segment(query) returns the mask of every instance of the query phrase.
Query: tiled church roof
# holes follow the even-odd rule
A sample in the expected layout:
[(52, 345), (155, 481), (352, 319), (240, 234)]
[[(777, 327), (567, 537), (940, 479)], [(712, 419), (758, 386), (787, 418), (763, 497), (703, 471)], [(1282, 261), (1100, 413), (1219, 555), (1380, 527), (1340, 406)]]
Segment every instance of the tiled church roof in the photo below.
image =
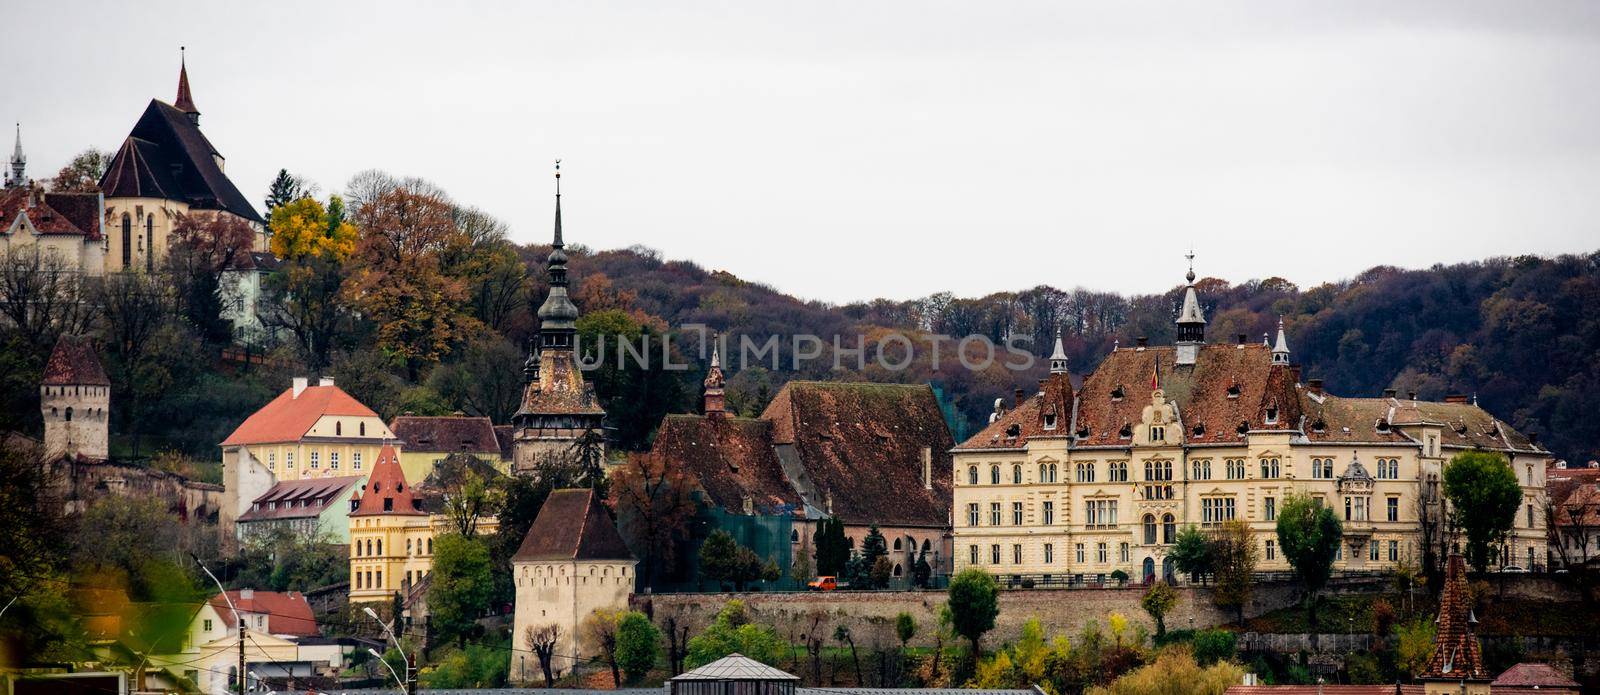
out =
[(196, 209), (225, 210), (252, 222), (263, 223), (263, 218), (225, 174), (215, 159), (219, 152), (181, 109), (153, 99), (109, 164), (99, 185), (107, 198), (146, 197), (181, 201)]
[[(790, 381), (774, 398), (760, 418), (771, 422), (773, 444), (793, 446), (810, 482), (825, 500), (815, 500), (821, 507), (831, 495), (833, 512), (850, 524), (946, 526), (952, 492), (950, 451), (954, 443), (934, 393), (928, 385)], [(932, 450), (931, 490), (924, 488), (922, 454), (924, 448)]]
[(693, 415), (668, 415), (659, 427), (649, 455), (660, 456), (671, 465), (681, 466), (705, 492), (710, 502), (730, 513), (742, 514), (747, 497), (757, 513), (771, 514), (784, 509), (796, 510), (802, 507), (802, 500), (784, 476), (773, 448), (770, 424), (764, 420), (729, 417), (716, 418)]

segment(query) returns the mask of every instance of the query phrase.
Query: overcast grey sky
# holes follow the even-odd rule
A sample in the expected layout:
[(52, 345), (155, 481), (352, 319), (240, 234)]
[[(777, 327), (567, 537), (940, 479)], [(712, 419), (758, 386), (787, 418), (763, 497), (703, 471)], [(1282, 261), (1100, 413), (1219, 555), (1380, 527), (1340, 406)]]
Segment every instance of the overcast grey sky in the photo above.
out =
[(909, 298), (947, 289), (966, 296), (1041, 284), (1132, 292), (1158, 291), (1181, 281), (1184, 249), (1194, 243), (1199, 273), (1236, 281), (1279, 274), (1303, 285), (1349, 276), (1375, 263), (1417, 267), (1494, 255), (1595, 250), (1600, 228), (1600, 2), (1442, 2), (698, 2), (314, 3), (94, 3), (12, 0), (0, 7), (8, 69), (0, 119), (21, 121), (32, 176), (47, 177), (84, 146), (115, 149), (151, 97), (172, 101), (182, 44), (204, 130), (226, 156), (231, 177), (257, 204), (280, 166), (333, 190), (366, 167), (430, 178), (458, 198), (508, 220), (518, 241), (546, 240), (551, 226), (550, 160), (563, 157), (567, 239), (603, 249), (638, 244), (814, 299)]

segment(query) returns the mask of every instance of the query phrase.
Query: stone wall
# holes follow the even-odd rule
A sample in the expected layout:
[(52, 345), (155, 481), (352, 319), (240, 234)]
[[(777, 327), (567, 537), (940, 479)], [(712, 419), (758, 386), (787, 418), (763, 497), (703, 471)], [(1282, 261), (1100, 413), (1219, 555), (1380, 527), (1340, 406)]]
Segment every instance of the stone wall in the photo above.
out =
[[(861, 640), (893, 640), (893, 620), (900, 611), (912, 614), (919, 625), (914, 645), (932, 645), (932, 628), (947, 597), (943, 591), (843, 592), (815, 593), (723, 593), (635, 595), (630, 599), (634, 609), (650, 611), (658, 625), (671, 615), (697, 632), (731, 599), (743, 599), (756, 622), (775, 627), (781, 635), (799, 641), (817, 610), (828, 613), (824, 626), (830, 636), (835, 625), (847, 625)], [(1145, 590), (1133, 587), (1096, 589), (1039, 589), (1002, 591), (996, 628), (987, 638), (990, 644), (1009, 642), (1019, 637), (1022, 625), (1031, 617), (1040, 618), (1048, 635), (1076, 633), (1092, 620), (1105, 626), (1107, 614), (1118, 612), (1153, 633), (1154, 623), (1138, 604)], [(1233, 613), (1219, 610), (1211, 602), (1211, 592), (1204, 588), (1178, 587), (1179, 602), (1165, 620), (1170, 629), (1210, 627), (1233, 620)], [(1295, 604), (1298, 590), (1292, 583), (1257, 584), (1253, 601), (1244, 613), (1251, 617)]]

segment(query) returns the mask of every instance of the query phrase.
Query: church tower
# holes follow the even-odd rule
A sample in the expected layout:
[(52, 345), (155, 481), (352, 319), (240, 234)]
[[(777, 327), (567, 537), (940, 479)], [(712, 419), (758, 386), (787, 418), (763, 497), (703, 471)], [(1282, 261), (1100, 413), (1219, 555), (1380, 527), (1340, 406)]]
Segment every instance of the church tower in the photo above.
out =
[(720, 363), (720, 355), (718, 346), (713, 339), (712, 352), (708, 372), (703, 382), (704, 393), (703, 400), (703, 407), (704, 415), (708, 418), (720, 419), (726, 416), (725, 405), (725, 380)]
[(1194, 255), (1192, 251), (1187, 256), (1190, 265), (1186, 277), (1187, 285), (1181, 310), (1176, 322), (1177, 334), (1175, 364), (1180, 365), (1194, 365), (1198, 357), (1199, 347), (1203, 344), (1206, 321), (1198, 300), (1194, 282), (1196, 277), (1193, 268)]
[(25, 173), (26, 161), (20, 139), (20, 122), (16, 127), (16, 133), (14, 151), (10, 161), (10, 170), (6, 178), (5, 184), (6, 188), (20, 187), (26, 183)]
[(110, 382), (93, 348), (85, 339), (65, 335), (58, 341), (47, 362), (40, 387), (41, 407), (45, 428), (45, 450), (50, 457), (81, 457), (93, 460), (108, 459)]
[(559, 159), (556, 170), (556, 198), (553, 245), (547, 263), (550, 291), (537, 313), (541, 323), (536, 347), (523, 371), (527, 380), (521, 406), (513, 418), (514, 437), (513, 468), (518, 472), (533, 470), (546, 458), (577, 455), (580, 445), (602, 436), (605, 412), (600, 406), (592, 385), (585, 381), (575, 354), (576, 321), (581, 313), (568, 296), (569, 282), (562, 224)]

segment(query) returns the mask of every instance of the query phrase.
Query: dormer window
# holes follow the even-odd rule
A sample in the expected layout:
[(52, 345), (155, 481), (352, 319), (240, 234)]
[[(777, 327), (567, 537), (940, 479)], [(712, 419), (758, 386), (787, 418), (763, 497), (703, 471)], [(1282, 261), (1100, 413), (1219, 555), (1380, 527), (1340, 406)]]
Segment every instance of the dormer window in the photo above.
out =
[(1006, 437), (1009, 439), (1014, 439), (1020, 435), (1020, 425), (1013, 423), (1006, 430)]
[(1054, 430), (1056, 427), (1056, 423), (1057, 417), (1055, 413), (1045, 413), (1043, 417), (1043, 428), (1047, 430)]
[(1192, 432), (1195, 437), (1203, 437), (1205, 434), (1205, 427), (1203, 423), (1198, 423), (1193, 427)]
[(1376, 430), (1380, 433), (1385, 433), (1389, 432), (1390, 428), (1389, 423), (1385, 420), (1379, 420), (1376, 424)]
[(1276, 406), (1269, 406), (1265, 411), (1265, 424), (1277, 424), (1278, 420), (1278, 410)]
[(1229, 386), (1226, 393), (1229, 399), (1236, 399), (1241, 395), (1241, 390), (1238, 384), (1234, 383)]
[(1121, 401), (1125, 397), (1123, 386), (1119, 385), (1111, 391), (1111, 398), (1113, 402)]
[(1326, 431), (1326, 425), (1325, 421), (1319, 418), (1319, 419), (1313, 421), (1311, 427), (1313, 432), (1321, 433)]
[(1119, 437), (1126, 439), (1131, 437), (1132, 432), (1130, 424), (1124, 424), (1119, 431)]
[(1242, 435), (1247, 433), (1250, 428), (1248, 421), (1241, 421), (1236, 429), (1237, 433)]
[(1081, 426), (1077, 432), (1077, 436), (1080, 438), (1086, 438), (1091, 434), (1087, 426)]

